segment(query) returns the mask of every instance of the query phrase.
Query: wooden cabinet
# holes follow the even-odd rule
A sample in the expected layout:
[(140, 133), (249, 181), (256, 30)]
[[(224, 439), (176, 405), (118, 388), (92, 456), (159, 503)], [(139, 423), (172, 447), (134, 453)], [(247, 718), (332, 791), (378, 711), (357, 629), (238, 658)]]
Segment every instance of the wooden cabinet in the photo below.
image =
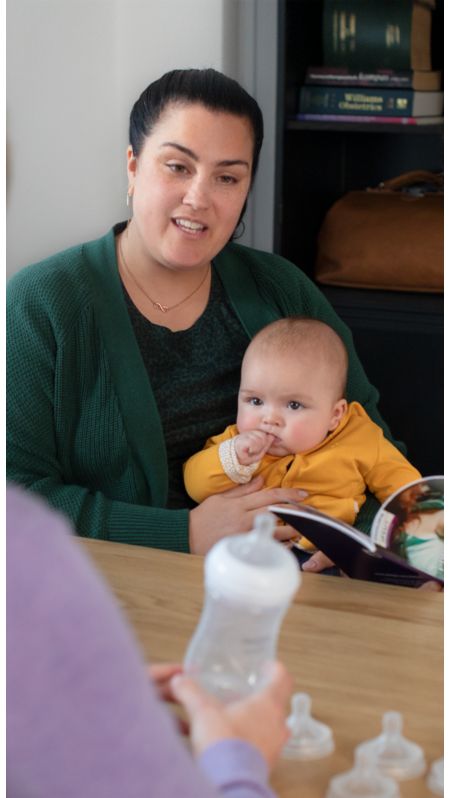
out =
[[(336, 199), (349, 190), (371, 186), (412, 169), (443, 170), (443, 125), (409, 126), (298, 122), (292, 118), (297, 108), (299, 86), (303, 83), (307, 66), (322, 64), (321, 27), (323, 4), (320, 0), (279, 0), (277, 148), (274, 212), (274, 249), (295, 263), (313, 279), (317, 234), (326, 211)], [(338, 313), (352, 329), (358, 350), (368, 376), (381, 392), (380, 408), (394, 435), (407, 443), (410, 459), (426, 474), (442, 472), (443, 466), (443, 299), (441, 295), (328, 288), (320, 286)], [(441, 68), (443, 61), (443, 3), (439, 0), (433, 16), (433, 68)]]

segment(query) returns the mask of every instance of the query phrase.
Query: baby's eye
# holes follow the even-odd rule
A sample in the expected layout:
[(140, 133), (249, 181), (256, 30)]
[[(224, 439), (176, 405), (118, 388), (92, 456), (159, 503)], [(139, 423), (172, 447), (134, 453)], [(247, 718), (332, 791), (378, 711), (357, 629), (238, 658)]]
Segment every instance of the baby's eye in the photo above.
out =
[(288, 404), (288, 408), (292, 409), (293, 410), (297, 410), (303, 406), (300, 402), (296, 401), (290, 401)]
[(254, 406), (260, 406), (263, 404), (262, 400), (257, 397), (250, 397), (248, 400), (249, 404), (253, 405)]

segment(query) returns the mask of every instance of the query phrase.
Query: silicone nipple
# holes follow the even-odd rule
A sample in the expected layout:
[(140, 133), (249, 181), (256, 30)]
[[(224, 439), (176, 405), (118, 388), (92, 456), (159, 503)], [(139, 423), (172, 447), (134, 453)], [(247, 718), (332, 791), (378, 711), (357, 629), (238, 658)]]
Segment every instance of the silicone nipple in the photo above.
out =
[(261, 513), (255, 516), (253, 532), (260, 540), (270, 540), (273, 536), (275, 528), (275, 518), (269, 513)]
[(391, 778), (379, 772), (374, 765), (369, 757), (362, 752), (356, 750), (354, 768), (336, 776), (330, 780), (326, 798), (399, 798), (400, 793), (397, 783)]
[(292, 698), (292, 713), (286, 721), (291, 731), (291, 736), (283, 750), (283, 757), (291, 759), (308, 760), (322, 758), (332, 753), (334, 749), (333, 731), (326, 725), (314, 719), (311, 715), (311, 700), (309, 695), (305, 693), (295, 693)]
[(427, 785), (430, 791), (439, 796), (444, 796), (444, 759), (442, 757), (432, 763), (427, 779)]
[(414, 778), (423, 774), (426, 768), (425, 760), (422, 748), (418, 745), (406, 739), (402, 734), (402, 713), (390, 711), (384, 714), (382, 724), (383, 732), (377, 737), (360, 744), (356, 749), (364, 752), (382, 772), (398, 780), (404, 780)]

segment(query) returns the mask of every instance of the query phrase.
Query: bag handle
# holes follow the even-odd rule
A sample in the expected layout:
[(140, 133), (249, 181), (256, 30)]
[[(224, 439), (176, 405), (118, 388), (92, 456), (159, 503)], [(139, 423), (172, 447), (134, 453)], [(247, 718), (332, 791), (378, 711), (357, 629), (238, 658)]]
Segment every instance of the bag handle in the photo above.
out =
[(443, 174), (424, 170), (414, 170), (402, 174), (398, 176), (385, 181), (379, 184), (378, 189), (390, 191), (398, 190), (404, 187), (418, 183), (430, 183), (443, 189)]

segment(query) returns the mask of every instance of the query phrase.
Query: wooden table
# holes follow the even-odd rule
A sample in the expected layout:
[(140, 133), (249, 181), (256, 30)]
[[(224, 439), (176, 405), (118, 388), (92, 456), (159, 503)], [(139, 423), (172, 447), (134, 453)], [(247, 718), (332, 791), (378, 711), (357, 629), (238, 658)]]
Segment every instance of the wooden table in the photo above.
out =
[[(295, 690), (311, 694), (313, 715), (333, 728), (336, 745), (335, 753), (327, 758), (310, 762), (282, 760), (273, 771), (272, 783), (281, 798), (323, 798), (330, 776), (352, 767), (354, 745), (380, 734), (382, 713), (390, 709), (403, 713), (405, 735), (422, 746), (429, 764), (443, 755), (443, 594), (332, 577), (303, 574), (302, 584), (283, 624), (279, 644), (279, 655), (295, 678)], [(104, 542), (84, 540), (84, 545), (120, 600), (147, 658), (153, 661), (182, 661), (186, 646), (199, 618), (203, 600), (203, 559), (197, 556)], [(432, 796), (423, 778), (401, 783), (401, 798), (424, 798)]]

